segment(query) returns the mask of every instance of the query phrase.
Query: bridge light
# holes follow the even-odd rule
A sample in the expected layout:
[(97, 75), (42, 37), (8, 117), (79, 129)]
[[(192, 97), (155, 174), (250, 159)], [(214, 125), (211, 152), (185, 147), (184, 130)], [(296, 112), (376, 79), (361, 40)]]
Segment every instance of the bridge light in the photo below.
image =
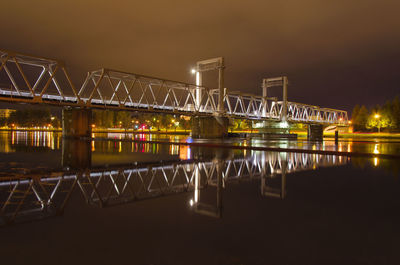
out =
[(288, 122), (284, 121), (282, 122), (280, 122), (279, 125), (280, 128), (289, 128), (289, 126)]

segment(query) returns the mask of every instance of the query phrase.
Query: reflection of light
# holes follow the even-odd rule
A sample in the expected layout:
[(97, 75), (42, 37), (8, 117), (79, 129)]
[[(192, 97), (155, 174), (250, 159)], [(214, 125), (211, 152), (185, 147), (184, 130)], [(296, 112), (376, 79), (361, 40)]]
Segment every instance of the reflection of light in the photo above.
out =
[(94, 151), (95, 151), (95, 142), (93, 141), (91, 141), (91, 150)]
[(379, 161), (377, 157), (375, 157), (374, 160), (374, 166), (378, 166)]
[(380, 153), (378, 149), (379, 144), (375, 144), (373, 153), (375, 154), (379, 154)]
[(193, 206), (194, 204), (193, 198), (192, 200), (191, 198), (189, 202), (190, 206)]
[(197, 166), (195, 169), (195, 183), (194, 196), (194, 200), (197, 204), (199, 197), (199, 182), (200, 174), (199, 169)]
[(122, 150), (122, 142), (120, 140), (119, 144), (119, 147), (118, 152), (121, 152)]
[(186, 160), (191, 158), (191, 151), (189, 146), (182, 146), (184, 145), (180, 146), (179, 151), (179, 158), (182, 160)]

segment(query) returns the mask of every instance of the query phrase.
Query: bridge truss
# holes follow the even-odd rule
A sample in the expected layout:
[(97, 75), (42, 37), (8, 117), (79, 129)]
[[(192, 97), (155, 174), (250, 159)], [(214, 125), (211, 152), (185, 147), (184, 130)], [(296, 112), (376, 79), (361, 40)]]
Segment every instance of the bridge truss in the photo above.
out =
[[(89, 72), (79, 91), (74, 85), (63, 63), (57, 60), (0, 50), (0, 100), (4, 101), (34, 103), (41, 103), (77, 107), (104, 108), (136, 111), (159, 112), (188, 115), (215, 115), (218, 111), (219, 90), (165, 79), (107, 69), (102, 69)], [(284, 112), (284, 103), (276, 99), (249, 94), (234, 92), (227, 92), (223, 95), (224, 115), (230, 118), (241, 118), (259, 120), (271, 120), (280, 121)], [(292, 102), (288, 102), (286, 108), (287, 121), (331, 124), (338, 125), (347, 125), (348, 119), (346, 111), (332, 109)]]
[[(89, 73), (78, 91), (74, 85), (63, 63), (57, 60), (0, 50), (0, 100), (14, 102), (39, 103), (77, 107), (99, 108), (151, 112), (160, 112), (184, 115), (197, 115), (211, 116), (218, 113), (218, 102), (220, 90), (208, 88), (191, 84), (103, 68)], [(302, 122), (338, 125), (347, 125), (348, 121), (347, 111), (332, 109), (292, 102), (287, 102), (285, 109), (283, 102), (276, 99), (249, 94), (234, 92), (230, 92), (225, 90), (223, 97), (224, 115), (230, 118), (241, 118), (257, 120), (267, 120), (282, 121), (282, 113), (286, 113), (286, 120), (290, 122)]]

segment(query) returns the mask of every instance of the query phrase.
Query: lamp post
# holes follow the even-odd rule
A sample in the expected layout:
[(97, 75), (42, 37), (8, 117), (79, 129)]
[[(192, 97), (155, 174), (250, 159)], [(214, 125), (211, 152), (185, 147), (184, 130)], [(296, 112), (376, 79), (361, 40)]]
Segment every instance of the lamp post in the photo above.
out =
[(200, 71), (196, 68), (197, 69), (192, 69), (191, 72), (193, 74), (195, 74), (196, 78), (196, 86), (197, 86), (196, 90), (196, 94), (195, 103), (198, 110), (200, 110), (201, 98), (201, 91), (200, 87), (202, 86), (202, 77)]
[(380, 117), (382, 117), (378, 114), (376, 114), (375, 113), (374, 118), (377, 119), (378, 125), (378, 133), (380, 133), (380, 124), (381, 126), (380, 121)]

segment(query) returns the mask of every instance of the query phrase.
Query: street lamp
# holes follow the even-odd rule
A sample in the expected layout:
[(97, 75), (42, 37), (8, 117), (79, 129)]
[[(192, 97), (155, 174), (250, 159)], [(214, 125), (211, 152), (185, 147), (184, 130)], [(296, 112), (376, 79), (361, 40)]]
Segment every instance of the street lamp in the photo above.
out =
[(195, 91), (196, 93), (195, 103), (198, 110), (200, 108), (201, 100), (201, 91), (199, 87), (202, 86), (202, 77), (200, 71), (196, 68), (191, 69), (191, 71), (192, 74), (195, 74), (196, 78), (196, 85), (197, 87)]
[(378, 133), (380, 133), (380, 117), (382, 117), (378, 114), (376, 114), (375, 113), (374, 118), (377, 119), (378, 125)]

